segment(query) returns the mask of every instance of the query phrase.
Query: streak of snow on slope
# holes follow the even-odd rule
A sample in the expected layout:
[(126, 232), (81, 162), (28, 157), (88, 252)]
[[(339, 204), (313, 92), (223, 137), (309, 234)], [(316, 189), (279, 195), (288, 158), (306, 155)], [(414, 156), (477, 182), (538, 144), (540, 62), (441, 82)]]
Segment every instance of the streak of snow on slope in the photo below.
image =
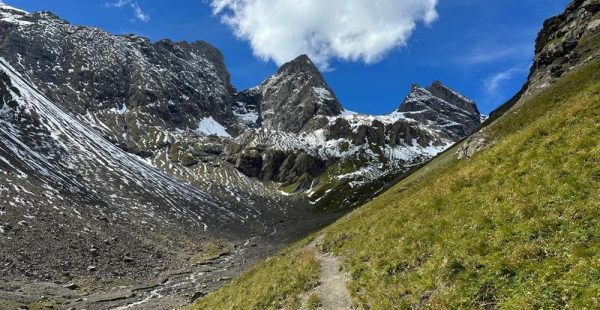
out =
[[(24, 80), (15, 70), (2, 59), (0, 59), (0, 70), (6, 73), (19, 94), (10, 89), (11, 94), (18, 105), (15, 112), (21, 111), (29, 115), (36, 115), (39, 120), (39, 125), (46, 129), (50, 137), (69, 155), (59, 161), (54, 161), (22, 142), (24, 138), (14, 125), (3, 120), (0, 123), (0, 131), (5, 138), (3, 142), (10, 152), (18, 155), (24, 165), (49, 179), (70, 184), (77, 184), (82, 187), (91, 186), (94, 193), (99, 194), (97, 186), (98, 168), (108, 174), (107, 178), (114, 178), (114, 171), (119, 171), (118, 177), (127, 184), (135, 184), (141, 188), (152, 191), (152, 195), (160, 197), (167, 203), (176, 217), (183, 218), (204, 228), (206, 219), (213, 221), (219, 218), (225, 221), (237, 221), (244, 222), (249, 216), (256, 217), (257, 211), (250, 208), (236, 214), (204, 192), (171, 179), (154, 168), (136, 159), (102, 138), (96, 133), (56, 106)], [(73, 179), (65, 171), (68, 167), (78, 167), (84, 181)], [(112, 194), (107, 195), (103, 198), (120, 206), (124, 200), (116, 191)], [(187, 201), (202, 208), (189, 209), (180, 203)], [(146, 211), (150, 216), (158, 211), (158, 206), (145, 206), (152, 209)], [(8, 112), (3, 108), (3, 114)], [(85, 181), (85, 186), (79, 183)]]
[(4, 4), (0, 1), (0, 20), (6, 22), (15, 24), (23, 26), (34, 24), (29, 21), (23, 20), (24, 15), (28, 14), (28, 12), (9, 6)]

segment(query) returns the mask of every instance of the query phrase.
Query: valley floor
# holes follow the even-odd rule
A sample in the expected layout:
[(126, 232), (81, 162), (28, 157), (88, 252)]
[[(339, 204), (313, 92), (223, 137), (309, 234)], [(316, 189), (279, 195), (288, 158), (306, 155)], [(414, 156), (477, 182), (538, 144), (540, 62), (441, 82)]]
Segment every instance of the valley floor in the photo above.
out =
[(194, 301), (219, 288), (260, 261), (273, 254), (289, 243), (303, 237), (307, 234), (329, 224), (344, 215), (344, 213), (330, 213), (328, 214), (311, 214), (289, 219), (276, 225), (270, 234), (263, 236), (255, 236), (235, 246), (229, 250), (216, 250), (212, 257), (205, 259), (190, 258), (190, 263), (176, 266), (165, 266), (163, 271), (148, 277), (135, 280), (122, 279), (78, 278), (68, 283), (50, 282), (28, 279), (6, 279), (0, 282), (0, 309), (19, 309), (25, 307), (29, 309), (84, 309), (93, 310), (116, 309), (122, 310), (129, 309), (170, 309), (186, 307)]

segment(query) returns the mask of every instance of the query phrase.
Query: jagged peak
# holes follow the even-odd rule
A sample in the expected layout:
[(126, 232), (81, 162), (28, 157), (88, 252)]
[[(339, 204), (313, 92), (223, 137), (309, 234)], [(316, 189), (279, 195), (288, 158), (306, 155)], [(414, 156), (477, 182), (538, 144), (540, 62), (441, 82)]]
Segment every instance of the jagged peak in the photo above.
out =
[(414, 105), (413, 102), (421, 102), (424, 106), (428, 101), (433, 100), (445, 103), (461, 109), (471, 114), (480, 114), (475, 102), (472, 100), (467, 98), (461, 94), (437, 80), (428, 87), (423, 87), (416, 83), (412, 84), (410, 93), (408, 95), (400, 106), (398, 110), (403, 112), (410, 111), (421, 105)]
[(433, 95), (453, 105), (458, 107), (471, 113), (480, 114), (476, 104), (473, 100), (469, 99), (453, 89), (445, 85), (437, 80), (432, 83), (432, 85), (426, 89)]
[[(341, 114), (343, 109), (332, 89), (330, 88), (322, 75), (308, 55), (301, 55), (281, 66), (277, 72), (258, 86), (260, 93), (260, 108), (263, 127), (290, 132), (299, 132), (314, 118), (318, 116), (335, 116)], [(248, 92), (241, 92), (248, 95)]]
[(288, 62), (282, 65), (279, 69), (277, 73), (279, 75), (283, 74), (304, 73), (314, 74), (318, 75), (322, 79), (323, 79), (320, 72), (314, 63), (307, 54), (303, 54)]

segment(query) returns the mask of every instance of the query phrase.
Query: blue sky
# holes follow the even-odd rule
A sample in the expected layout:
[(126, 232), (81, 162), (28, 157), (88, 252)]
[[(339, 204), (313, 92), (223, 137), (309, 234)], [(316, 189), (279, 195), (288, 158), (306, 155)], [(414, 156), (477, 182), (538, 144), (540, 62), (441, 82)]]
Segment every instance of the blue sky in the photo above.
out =
[[(488, 113), (508, 99), (519, 89), (526, 78), (533, 55), (534, 40), (544, 20), (563, 11), (569, 0), (440, 0), (435, 7), (438, 18), (429, 24), (419, 21), (402, 46), (395, 47), (373, 62), (368, 64), (360, 60), (344, 60), (334, 57), (327, 61), (328, 70), (324, 74), (328, 82), (346, 108), (353, 111), (377, 114), (390, 112), (396, 108), (408, 92), (412, 83), (427, 85), (438, 79), (476, 101), (483, 113)], [(256, 85), (276, 71), (278, 65), (271, 60), (266, 61), (256, 56), (248, 41), (236, 37), (230, 26), (222, 23), (220, 17), (214, 15), (209, 0), (69, 0), (51, 1), (29, 0), (4, 0), (7, 4), (29, 11), (49, 10), (74, 24), (94, 26), (116, 34), (133, 33), (155, 40), (166, 38), (174, 40), (205, 40), (223, 51), (233, 84), (240, 90)]]

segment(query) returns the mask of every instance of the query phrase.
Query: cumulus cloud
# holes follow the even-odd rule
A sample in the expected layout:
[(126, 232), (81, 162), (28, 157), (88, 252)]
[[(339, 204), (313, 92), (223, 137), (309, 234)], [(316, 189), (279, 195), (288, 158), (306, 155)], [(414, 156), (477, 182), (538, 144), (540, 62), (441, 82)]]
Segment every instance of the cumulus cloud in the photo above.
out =
[(379, 61), (392, 49), (405, 45), (418, 23), (430, 24), (438, 18), (437, 0), (260, 0), (210, 0), (214, 14), (220, 16), (223, 22), (231, 27), (237, 37), (249, 42), (255, 55), (265, 60), (272, 60), (279, 64), (286, 62), (301, 54), (307, 54), (323, 69), (327, 68), (330, 61), (334, 58), (349, 61), (361, 61), (369, 64)]
[(118, 0), (115, 2), (105, 3), (105, 7), (109, 8), (112, 7), (116, 8), (129, 7), (133, 10), (133, 14), (134, 18), (133, 21), (138, 20), (144, 22), (148, 22), (150, 19), (150, 15), (145, 12), (140, 6), (137, 1), (127, 0)]

